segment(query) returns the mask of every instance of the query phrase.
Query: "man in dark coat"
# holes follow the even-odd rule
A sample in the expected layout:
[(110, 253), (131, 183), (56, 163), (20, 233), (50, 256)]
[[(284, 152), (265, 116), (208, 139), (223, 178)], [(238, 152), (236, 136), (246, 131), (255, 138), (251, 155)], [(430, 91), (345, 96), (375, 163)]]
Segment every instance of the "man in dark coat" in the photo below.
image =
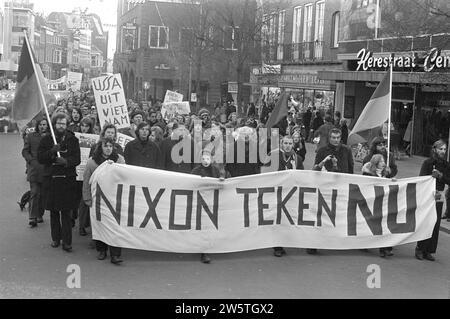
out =
[(162, 168), (162, 159), (161, 152), (157, 144), (149, 140), (150, 132), (150, 128), (148, 123), (144, 122), (139, 124), (135, 132), (137, 137), (134, 141), (129, 142), (126, 146), (124, 151), (124, 155), (126, 164), (131, 165), (149, 168), (158, 169)]
[(352, 174), (354, 173), (354, 164), (353, 157), (351, 149), (347, 146), (342, 144), (341, 141), (342, 134), (341, 130), (337, 128), (333, 128), (329, 134), (329, 144), (319, 149), (316, 154), (314, 170), (320, 171), (325, 170), (329, 172)]
[(52, 124), (54, 128), (57, 144), (55, 145), (51, 135), (45, 136), (41, 141), (38, 148), (38, 159), (40, 163), (44, 165), (43, 182), (43, 189), (45, 208), (51, 212), (51, 225), (52, 247), (57, 248), (63, 240), (63, 249), (69, 253), (72, 249), (72, 234), (71, 211), (75, 205), (76, 197), (76, 167), (81, 163), (79, 141), (71, 131), (67, 131), (68, 119), (65, 113), (57, 113), (52, 120)]
[[(194, 166), (194, 143), (190, 137), (189, 132), (184, 125), (180, 125), (175, 122), (173, 126), (173, 131), (171, 135), (162, 141), (161, 146), (162, 164), (164, 170), (181, 173), (190, 174)], [(176, 146), (180, 146), (178, 149), (179, 151), (174, 153), (179, 156), (179, 159), (183, 159), (181, 162), (177, 159), (172, 157), (172, 152)], [(189, 146), (190, 149), (185, 149)]]
[[(317, 171), (323, 171), (339, 173), (354, 174), (354, 166), (353, 155), (351, 149), (347, 146), (341, 143), (342, 134), (341, 130), (337, 128), (332, 128), (329, 134), (329, 141), (327, 145), (319, 149), (317, 152), (315, 160), (315, 164), (313, 169)], [(313, 255), (317, 253), (317, 249), (307, 249), (307, 253)]]
[(25, 138), (24, 147), (22, 151), (22, 155), (26, 161), (27, 165), (27, 179), (30, 184), (29, 224), (31, 228), (37, 227), (37, 224), (43, 222), (43, 216), (45, 211), (44, 207), (43, 198), (41, 195), (42, 187), (44, 166), (38, 162), (38, 148), (42, 139), (48, 132), (48, 123), (46, 119), (38, 120), (36, 124), (35, 132), (28, 134)]

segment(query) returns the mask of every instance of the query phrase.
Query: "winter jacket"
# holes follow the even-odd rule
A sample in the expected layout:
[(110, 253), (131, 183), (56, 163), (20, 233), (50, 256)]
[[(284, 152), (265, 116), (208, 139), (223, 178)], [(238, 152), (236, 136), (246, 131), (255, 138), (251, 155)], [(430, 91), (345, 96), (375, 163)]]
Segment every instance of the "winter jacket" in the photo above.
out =
[(318, 166), (328, 155), (334, 155), (338, 161), (337, 168), (333, 167), (332, 161), (327, 161), (324, 166), (327, 171), (331, 172), (353, 174), (354, 172), (354, 166), (353, 155), (351, 150), (348, 146), (344, 145), (335, 146), (330, 144), (319, 149), (316, 154), (314, 170), (321, 170)]
[[(90, 179), (95, 170), (100, 166), (96, 163), (94, 159), (90, 158), (87, 163), (85, 169), (83, 177), (83, 182), (82, 193), (84, 202), (92, 200), (92, 196), (91, 189)], [(119, 164), (125, 164), (125, 161), (123, 157), (119, 153), (119, 157), (116, 163)]]
[(153, 142), (149, 140), (145, 141), (141, 141), (139, 138), (135, 140), (128, 143), (125, 148), (124, 155), (126, 164), (131, 165), (149, 168), (158, 169), (162, 168), (162, 159), (161, 152), (158, 146)]
[(44, 136), (39, 133), (35, 132), (27, 135), (25, 139), (24, 147), (22, 151), (22, 155), (26, 161), (27, 165), (27, 180), (32, 183), (42, 183), (43, 177), (44, 165), (40, 164), (38, 160), (38, 148), (41, 141)]

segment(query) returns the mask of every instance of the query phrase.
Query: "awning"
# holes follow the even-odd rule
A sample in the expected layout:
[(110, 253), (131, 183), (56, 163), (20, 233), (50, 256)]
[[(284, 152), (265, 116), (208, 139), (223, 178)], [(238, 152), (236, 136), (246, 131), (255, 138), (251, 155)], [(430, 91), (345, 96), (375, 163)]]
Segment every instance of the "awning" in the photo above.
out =
[[(386, 72), (374, 71), (370, 72), (358, 71), (318, 71), (318, 76), (320, 80), (341, 81), (373, 82), (381, 82)], [(450, 73), (417, 72), (393, 72), (393, 83), (431, 84), (450, 84)]]

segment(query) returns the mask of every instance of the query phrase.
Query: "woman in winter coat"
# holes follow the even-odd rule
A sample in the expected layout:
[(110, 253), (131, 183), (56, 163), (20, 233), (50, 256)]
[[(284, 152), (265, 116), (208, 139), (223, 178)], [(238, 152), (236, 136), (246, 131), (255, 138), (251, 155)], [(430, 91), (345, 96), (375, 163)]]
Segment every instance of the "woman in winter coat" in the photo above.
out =
[[(384, 178), (388, 177), (387, 176), (386, 165), (384, 158), (382, 154), (376, 154), (372, 156), (370, 161), (363, 165), (362, 170), (362, 175)], [(379, 248), (380, 257), (384, 258), (388, 256), (393, 256), (392, 249), (394, 248), (390, 247)]]
[[(83, 201), (88, 207), (92, 207), (92, 197), (90, 179), (96, 168), (106, 161), (112, 161), (121, 164), (125, 164), (124, 158), (118, 154), (114, 147), (115, 141), (110, 138), (105, 138), (98, 143), (98, 144), (92, 158), (89, 159), (86, 165), (84, 174), (83, 185)], [(123, 262), (121, 258), (121, 248), (109, 246), (111, 261), (114, 264), (119, 264)], [(96, 241), (96, 247), (99, 254), (97, 259), (104, 260), (107, 256), (108, 245), (100, 241)]]

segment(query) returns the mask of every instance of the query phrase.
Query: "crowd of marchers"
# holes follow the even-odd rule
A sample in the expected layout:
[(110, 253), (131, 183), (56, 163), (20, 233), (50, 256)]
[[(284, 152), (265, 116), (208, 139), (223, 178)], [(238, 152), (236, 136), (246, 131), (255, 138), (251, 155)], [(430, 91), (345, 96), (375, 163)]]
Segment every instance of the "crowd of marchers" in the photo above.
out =
[[(118, 130), (111, 124), (101, 125), (92, 96), (85, 92), (59, 101), (49, 107), (50, 124), (45, 113), (38, 115), (23, 133), (24, 143), (22, 154), (26, 162), (26, 170), (30, 188), (18, 202), (22, 210), (28, 205), (30, 227), (35, 228), (44, 221), (44, 211), (50, 211), (51, 246), (72, 252), (72, 232), (78, 219), (79, 236), (87, 236), (90, 225), (90, 215), (89, 210), (92, 206), (92, 196), (89, 181), (92, 174), (103, 162), (108, 161), (143, 167), (223, 179), (264, 173), (275, 167), (277, 171), (311, 169), (317, 171), (350, 174), (356, 173), (383, 178), (394, 179), (398, 171), (394, 154), (387, 154), (387, 142), (381, 133), (371, 141), (369, 154), (364, 158), (362, 172), (354, 172), (354, 161), (352, 151), (346, 144), (348, 129), (339, 112), (323, 114), (313, 109), (302, 111), (294, 108), (275, 126), (277, 134), (263, 130), (272, 109), (258, 110), (251, 104), (245, 114), (238, 114), (233, 103), (225, 103), (211, 111), (205, 108), (190, 114), (174, 114), (163, 118), (162, 103), (158, 101), (151, 107), (128, 101), (128, 106), (131, 124), (129, 128)], [(446, 185), (450, 185), (450, 164), (446, 161), (447, 145), (442, 139), (434, 143), (430, 157), (422, 165), (419, 176), (432, 175), (436, 180), (436, 203), (438, 218), (431, 238), (417, 244), (415, 258), (433, 261), (437, 246), (443, 203), (449, 197), (442, 194)], [(100, 135), (99, 142), (93, 146), (84, 173), (83, 182), (77, 181), (76, 167), (80, 164), (80, 146), (75, 132)], [(98, 252), (98, 260), (107, 259), (108, 248), (112, 264), (122, 264), (121, 247), (111, 247), (100, 241), (92, 241)], [(313, 141), (317, 146), (313, 167), (305, 167), (306, 145)], [(117, 142), (118, 131), (135, 139), (122, 148)], [(187, 158), (183, 153), (186, 149), (181, 148), (176, 160), (173, 155), (173, 149), (181, 143), (192, 146)], [(384, 247), (379, 249), (380, 256), (385, 258), (393, 255), (393, 247)], [(261, 146), (267, 156), (254, 160), (250, 150), (257, 149), (259, 155)], [(283, 247), (274, 247), (274, 255), (279, 258), (287, 253)], [(204, 263), (210, 263), (212, 257), (203, 253), (200, 260)], [(239, 160), (237, 155), (240, 142), (245, 153)], [(226, 157), (230, 148), (234, 150), (234, 158)], [(307, 254), (317, 254), (317, 249), (307, 249)], [(224, 148), (224, 152), (218, 152), (217, 145)], [(50, 125), (53, 129), (56, 144), (50, 130)]]

